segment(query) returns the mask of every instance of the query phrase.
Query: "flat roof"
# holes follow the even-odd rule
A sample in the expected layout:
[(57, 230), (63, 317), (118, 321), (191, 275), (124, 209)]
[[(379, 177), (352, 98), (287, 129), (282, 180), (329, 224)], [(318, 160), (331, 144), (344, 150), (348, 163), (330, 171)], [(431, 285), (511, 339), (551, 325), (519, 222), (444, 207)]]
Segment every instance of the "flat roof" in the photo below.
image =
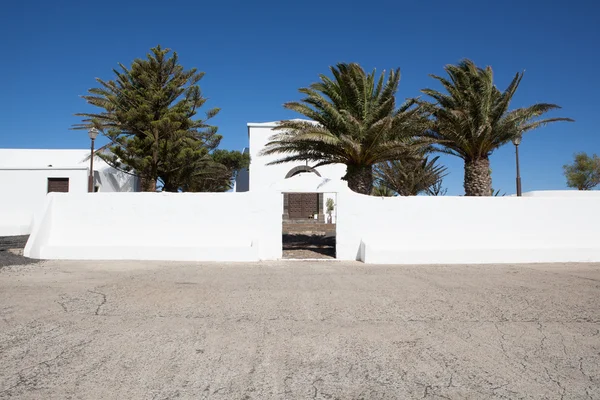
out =
[(88, 149), (0, 149), (0, 168), (46, 168), (50, 166), (55, 167), (80, 167), (91, 151)]

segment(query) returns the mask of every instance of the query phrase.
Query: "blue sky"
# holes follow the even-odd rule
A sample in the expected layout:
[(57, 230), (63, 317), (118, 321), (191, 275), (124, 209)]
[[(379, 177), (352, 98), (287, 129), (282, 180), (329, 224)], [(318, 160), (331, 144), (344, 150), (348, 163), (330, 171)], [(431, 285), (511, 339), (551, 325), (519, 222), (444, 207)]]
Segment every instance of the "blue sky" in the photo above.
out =
[[(95, 85), (94, 78), (112, 79), (112, 69), (120, 62), (127, 65), (159, 43), (178, 52), (183, 66), (207, 72), (200, 86), (209, 100), (206, 106), (223, 108), (214, 122), (224, 137), (221, 148), (240, 149), (247, 145), (247, 122), (260, 122), (299, 117), (281, 107), (284, 102), (299, 99), (298, 88), (310, 84), (336, 62), (357, 62), (367, 69), (401, 68), (399, 99), (418, 96), (421, 88), (435, 86), (428, 73), (443, 74), (443, 66), (469, 57), (481, 66), (492, 65), (498, 87), (504, 88), (517, 71), (525, 71), (525, 77), (513, 103), (513, 108), (537, 102), (553, 102), (564, 108), (551, 115), (575, 118), (575, 123), (558, 123), (527, 134), (520, 148), (524, 191), (566, 188), (561, 166), (570, 161), (575, 151), (600, 152), (600, 133), (594, 121), (599, 106), (597, 98), (600, 82), (597, 78), (600, 4), (590, 1), (434, 1), (420, 2), (392, 1), (355, 3), (344, 1), (176, 1), (24, 1), (4, 2), (0, 14), (0, 41), (3, 51), (0, 73), (4, 80), (0, 94), (0, 147), (47, 148), (85, 148), (90, 144), (85, 132), (68, 130), (78, 120), (73, 113), (91, 110), (79, 96)], [(511, 144), (496, 151), (492, 157), (493, 187), (514, 194), (514, 148)], [(450, 194), (462, 194), (463, 160), (444, 156), (443, 161), (451, 171), (445, 182)]]

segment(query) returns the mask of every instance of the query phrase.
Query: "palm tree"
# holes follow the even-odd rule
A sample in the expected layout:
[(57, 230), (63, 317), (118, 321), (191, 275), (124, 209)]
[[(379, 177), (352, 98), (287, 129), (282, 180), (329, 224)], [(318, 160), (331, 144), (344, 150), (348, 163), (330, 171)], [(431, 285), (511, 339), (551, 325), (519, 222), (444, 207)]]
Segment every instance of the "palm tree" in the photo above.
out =
[(396, 160), (378, 164), (375, 169), (375, 176), (377, 181), (383, 186), (387, 187), (402, 196), (415, 196), (421, 193), (428, 193), (433, 190), (433, 186), (440, 182), (446, 174), (446, 167), (436, 164), (440, 157), (434, 157), (430, 159), (425, 155), (420, 157), (410, 157), (400, 161)]
[(419, 103), (432, 115), (432, 126), (423, 136), (439, 146), (438, 151), (460, 157), (465, 163), (464, 188), (466, 196), (489, 196), (491, 192), (491, 178), (489, 157), (494, 150), (527, 132), (556, 121), (574, 121), (568, 118), (536, 119), (549, 111), (560, 108), (556, 104), (541, 103), (509, 111), (509, 105), (523, 77), (523, 73), (517, 73), (505, 91), (501, 92), (493, 83), (493, 73), (491, 67), (479, 68), (470, 60), (464, 60), (457, 65), (449, 65), (445, 67), (449, 79), (433, 75), (431, 76), (441, 82), (447, 93), (442, 93), (432, 89), (425, 89), (421, 91), (434, 99), (434, 103), (423, 102)]
[(385, 185), (380, 182), (376, 182), (373, 187), (371, 194), (372, 196), (385, 197), (392, 197), (397, 196), (397, 192), (396, 192), (389, 187)]
[(427, 195), (432, 196), (445, 196), (447, 193), (448, 189), (443, 187), (443, 181), (439, 180), (426, 191)]
[(317, 166), (340, 163), (347, 165), (345, 179), (352, 190), (365, 194), (370, 194), (373, 186), (373, 165), (390, 160), (401, 159), (416, 146), (413, 142), (408, 143), (409, 139), (423, 131), (427, 121), (415, 100), (409, 100), (396, 109), (395, 99), (400, 77), (399, 69), (393, 70), (385, 78), (385, 70), (377, 79), (375, 70), (368, 74), (357, 64), (339, 64), (330, 68), (334, 79), (320, 74), (320, 82), (311, 84), (309, 88), (302, 88), (298, 91), (307, 96), (299, 102), (284, 103), (285, 108), (295, 111), (313, 120), (294, 120), (282, 121), (278, 127), (279, 133), (271, 137), (262, 153), (263, 155), (284, 154), (284, 157), (271, 163), (275, 164), (297, 161), (315, 161)]

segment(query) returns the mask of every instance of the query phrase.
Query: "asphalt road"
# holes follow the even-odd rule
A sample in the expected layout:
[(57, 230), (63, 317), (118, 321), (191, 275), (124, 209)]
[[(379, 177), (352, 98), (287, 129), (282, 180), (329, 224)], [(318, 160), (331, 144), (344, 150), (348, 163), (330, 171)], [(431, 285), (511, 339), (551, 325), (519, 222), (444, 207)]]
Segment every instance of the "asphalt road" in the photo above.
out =
[(254, 264), (213, 264), (126, 262), (52, 262), (0, 269), (0, 399), (477, 399), (600, 399), (600, 265), (454, 266), (369, 266), (358, 263), (285, 261)]

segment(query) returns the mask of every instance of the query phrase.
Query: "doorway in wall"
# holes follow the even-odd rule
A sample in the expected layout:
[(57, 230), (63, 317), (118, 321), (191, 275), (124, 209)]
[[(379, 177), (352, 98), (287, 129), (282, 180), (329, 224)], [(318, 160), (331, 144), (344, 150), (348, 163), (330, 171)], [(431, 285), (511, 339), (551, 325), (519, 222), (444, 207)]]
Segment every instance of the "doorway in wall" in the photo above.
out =
[(283, 259), (335, 259), (336, 239), (335, 208), (336, 193), (283, 193), (284, 198), (282, 230)]

